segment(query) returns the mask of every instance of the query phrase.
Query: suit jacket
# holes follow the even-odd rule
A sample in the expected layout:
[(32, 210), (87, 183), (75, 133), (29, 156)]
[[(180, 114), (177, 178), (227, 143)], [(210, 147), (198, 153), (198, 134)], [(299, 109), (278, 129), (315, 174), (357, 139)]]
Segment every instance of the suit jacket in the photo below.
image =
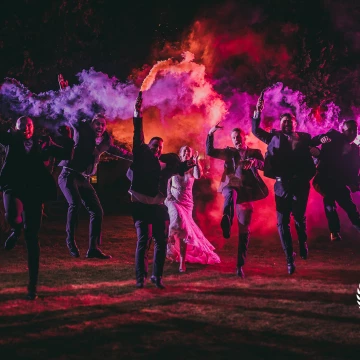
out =
[(1, 191), (11, 190), (20, 195), (28, 195), (35, 196), (43, 201), (55, 200), (57, 195), (57, 190), (54, 178), (46, 167), (50, 157), (54, 157), (60, 159), (70, 159), (73, 153), (73, 140), (69, 138), (64, 138), (62, 147), (53, 142), (51, 138), (47, 136), (38, 137), (32, 136), (33, 145), (28, 154), (24, 146), (24, 139), (21, 133), (11, 130), (8, 132), (0, 132), (0, 142), (5, 148), (5, 158), (0, 175), (0, 187)]
[(128, 176), (131, 181), (131, 189), (141, 194), (153, 197), (160, 193), (166, 198), (167, 182), (170, 177), (176, 174), (183, 175), (186, 170), (185, 163), (182, 163), (178, 155), (171, 153), (161, 155), (160, 160), (166, 164), (166, 168), (162, 170), (158, 159), (153, 153), (145, 142), (143, 129), (142, 118), (133, 118), (134, 129), (133, 146), (133, 159)]
[(265, 155), (264, 170), (264, 176), (274, 179), (278, 177), (284, 180), (290, 180), (294, 178), (305, 182), (309, 182), (316, 172), (315, 165), (308, 147), (312, 146), (310, 133), (296, 132), (294, 133), (297, 138), (298, 143), (295, 149), (293, 149), (289, 140), (281, 131), (273, 130), (270, 132), (265, 131), (264, 129), (260, 128), (260, 116), (252, 118), (252, 132), (257, 138), (268, 145), (267, 151)]
[(207, 155), (225, 161), (224, 168), (218, 192), (221, 192), (225, 186), (230, 186), (234, 188), (238, 191), (237, 202), (239, 203), (259, 200), (265, 198), (268, 194), (268, 189), (258, 173), (258, 169), (263, 171), (264, 159), (260, 150), (247, 148), (245, 154), (245, 159), (254, 159), (255, 161), (253, 166), (248, 170), (243, 170), (240, 165), (240, 152), (234, 148), (229, 147), (222, 149), (216, 149), (213, 144), (214, 140), (214, 135), (207, 135), (206, 150)]
[[(331, 179), (340, 184), (347, 185), (357, 185), (359, 181), (360, 159), (359, 146), (353, 143), (351, 144), (347, 143), (345, 136), (341, 133), (335, 130), (330, 130), (329, 132), (314, 137), (312, 140), (313, 145), (317, 146), (321, 144), (320, 139), (324, 136), (331, 138), (331, 142), (322, 145), (317, 167), (318, 175), (325, 180), (326, 179)], [(344, 153), (344, 147), (348, 147), (347, 151)]]
[(87, 175), (92, 175), (96, 173), (98, 163), (99, 163), (101, 154), (105, 152), (130, 161), (133, 159), (132, 153), (113, 144), (113, 140), (107, 132), (104, 132), (103, 141), (98, 145), (96, 145), (96, 135), (91, 127), (89, 122), (84, 121), (71, 124), (74, 130), (74, 138), (75, 144), (73, 159), (60, 162), (59, 166), (68, 167), (80, 173), (83, 173)]

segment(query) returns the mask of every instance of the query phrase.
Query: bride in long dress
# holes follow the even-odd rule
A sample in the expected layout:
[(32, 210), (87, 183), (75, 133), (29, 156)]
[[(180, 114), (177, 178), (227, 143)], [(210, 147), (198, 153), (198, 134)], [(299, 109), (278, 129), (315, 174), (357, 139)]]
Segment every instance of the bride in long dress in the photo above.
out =
[(179, 271), (184, 273), (186, 269), (185, 261), (193, 263), (210, 264), (220, 263), (220, 258), (214, 251), (214, 246), (207, 240), (202, 232), (193, 219), (192, 214), (194, 205), (192, 191), (194, 180), (201, 178), (201, 168), (198, 162), (198, 151), (193, 157), (193, 150), (188, 146), (183, 146), (180, 150), (179, 155), (182, 161), (186, 161), (193, 158), (196, 165), (182, 176), (178, 175), (173, 176), (169, 181), (168, 186), (168, 195), (164, 203), (168, 208), (170, 220), (169, 231), (169, 240), (167, 250), (167, 258), (180, 262)]

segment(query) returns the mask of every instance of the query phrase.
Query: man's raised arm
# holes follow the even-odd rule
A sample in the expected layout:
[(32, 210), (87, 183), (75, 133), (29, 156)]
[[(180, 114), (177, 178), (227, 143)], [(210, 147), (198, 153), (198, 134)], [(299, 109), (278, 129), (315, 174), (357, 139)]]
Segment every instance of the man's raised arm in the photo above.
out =
[(260, 127), (261, 115), (261, 113), (264, 107), (264, 91), (262, 91), (258, 100), (252, 121), (252, 131), (255, 137), (256, 137), (263, 142), (267, 144), (269, 144), (273, 136), (272, 134), (266, 131)]
[(138, 96), (136, 100), (134, 112), (133, 122), (134, 126), (133, 145), (133, 152), (145, 143), (144, 136), (142, 118), (141, 108), (142, 104), (142, 92), (140, 91)]
[[(58, 80), (60, 91), (62, 91), (69, 87), (69, 84), (68, 80), (65, 80), (62, 74), (58, 74)], [(82, 119), (81, 121), (78, 119), (71, 119), (69, 120), (68, 121), (68, 125), (70, 125), (74, 130), (78, 130), (78, 129), (84, 122)]]
[(214, 134), (218, 129), (222, 129), (223, 127), (219, 125), (219, 121), (217, 124), (210, 129), (206, 140), (206, 155), (210, 156), (211, 157), (223, 160), (226, 160), (227, 157), (225, 149), (218, 149), (214, 148)]

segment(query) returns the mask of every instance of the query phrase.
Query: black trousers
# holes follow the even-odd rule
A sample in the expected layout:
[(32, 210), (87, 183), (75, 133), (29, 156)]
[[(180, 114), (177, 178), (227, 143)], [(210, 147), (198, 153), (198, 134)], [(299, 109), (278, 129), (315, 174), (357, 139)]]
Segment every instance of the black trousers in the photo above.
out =
[(335, 233), (340, 232), (340, 222), (336, 207), (336, 202), (345, 211), (355, 228), (360, 231), (360, 215), (357, 209), (357, 207), (352, 200), (350, 191), (347, 186), (328, 178), (324, 178), (320, 176), (316, 176), (313, 183), (314, 189), (323, 196), (324, 207), (330, 232)]
[(224, 198), (223, 213), (223, 215), (228, 215), (230, 220), (230, 224), (232, 225), (235, 212), (235, 206), (237, 198), (237, 190), (229, 186), (225, 186), (222, 190), (222, 194)]
[(166, 235), (165, 224), (168, 219), (168, 213), (165, 205), (150, 205), (137, 202), (132, 202), (132, 214), (137, 236), (137, 243), (135, 257), (135, 263), (136, 281), (143, 281), (144, 277), (146, 278), (148, 273), (148, 253), (151, 245), (152, 237), (154, 240), (153, 274), (153, 275), (159, 277), (163, 276), (163, 271), (166, 254)]
[(90, 179), (87, 178), (76, 172), (64, 168), (59, 176), (58, 181), (59, 186), (65, 197), (69, 205), (68, 210), (66, 227), (67, 237), (66, 242), (71, 245), (75, 243), (75, 233), (78, 223), (78, 215), (82, 203), (90, 214), (89, 237), (89, 249), (94, 249), (101, 244), (101, 235), (103, 216), (103, 210), (99, 199), (94, 188), (90, 183)]
[(232, 225), (235, 214), (235, 208), (237, 217), (239, 231), (238, 238), (238, 247), (237, 266), (239, 267), (245, 264), (249, 244), (250, 234), (250, 227), (253, 211), (253, 207), (251, 202), (247, 202), (239, 204), (237, 204), (237, 198), (238, 194), (236, 189), (232, 187), (226, 186), (222, 189), (222, 194), (224, 198), (223, 215), (228, 215), (230, 220), (230, 224)]
[(28, 254), (29, 287), (30, 288), (36, 287), (38, 281), (40, 249), (38, 237), (38, 233), (40, 229), (42, 217), (42, 201), (37, 198), (32, 194), (30, 192), (26, 194), (20, 194), (10, 190), (6, 190), (3, 194), (3, 199), (6, 219), (15, 232), (19, 234), (23, 225), (24, 229), (24, 233)]
[(277, 226), (282, 246), (288, 262), (293, 262), (293, 247), (292, 238), (290, 230), (290, 216), (292, 215), (294, 219), (299, 242), (303, 243), (307, 241), (306, 224), (306, 219), (305, 214), (309, 195), (310, 185), (307, 181), (294, 179), (287, 181), (280, 181), (276, 180), (274, 187), (275, 193), (276, 210), (277, 218)]

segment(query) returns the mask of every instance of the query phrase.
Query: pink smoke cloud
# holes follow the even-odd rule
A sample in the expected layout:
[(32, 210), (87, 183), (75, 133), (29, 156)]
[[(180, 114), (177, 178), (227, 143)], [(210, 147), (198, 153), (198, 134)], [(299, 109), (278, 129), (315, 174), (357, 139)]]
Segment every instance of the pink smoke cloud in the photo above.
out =
[[(212, 189), (216, 190), (223, 168), (223, 162), (219, 160), (211, 160), (205, 156), (205, 142), (208, 131), (216, 122), (223, 120), (224, 130), (217, 132), (215, 136), (215, 147), (231, 146), (230, 133), (232, 128), (241, 127), (248, 133), (247, 139), (249, 146), (266, 151), (266, 146), (258, 141), (251, 133), (251, 118), (257, 99), (256, 95), (234, 89), (231, 94), (223, 95), (215, 90), (216, 82), (206, 72), (206, 65), (196, 63), (190, 53), (185, 53), (182, 61), (168, 60), (162, 63), (160, 68), (154, 70), (144, 92), (144, 128), (147, 139), (158, 134), (165, 139), (165, 152), (177, 152), (181, 146), (186, 144), (200, 151), (212, 182)], [(74, 84), (63, 90), (34, 94), (17, 81), (7, 80), (0, 89), (2, 100), (14, 113), (46, 118), (53, 125), (66, 121), (77, 121), (80, 115), (92, 117), (96, 111), (102, 110), (109, 120), (114, 136), (131, 142), (132, 128), (131, 120), (134, 103), (140, 87), (131, 82), (123, 83), (91, 68), (78, 74), (79, 84)], [(297, 116), (298, 130), (309, 132), (313, 135), (325, 132), (332, 127), (336, 127), (340, 119), (340, 108), (333, 103), (326, 104), (327, 110), (323, 115), (322, 122), (318, 121), (311, 108), (306, 104), (305, 95), (280, 83), (275, 83), (265, 92), (265, 108), (262, 122), (267, 129), (278, 127), (279, 115), (288, 110)], [(273, 190), (273, 180), (264, 179), (271, 190), (268, 198), (255, 204), (253, 231), (263, 238), (276, 234), (276, 225)], [(218, 225), (221, 215), (222, 197), (218, 195), (215, 201), (206, 205), (206, 211), (200, 219), (203, 226)], [(312, 192), (307, 213), (309, 224), (318, 224), (319, 213), (323, 214), (322, 201), (319, 195)], [(326, 229), (323, 216), (321, 215), (322, 228)]]

